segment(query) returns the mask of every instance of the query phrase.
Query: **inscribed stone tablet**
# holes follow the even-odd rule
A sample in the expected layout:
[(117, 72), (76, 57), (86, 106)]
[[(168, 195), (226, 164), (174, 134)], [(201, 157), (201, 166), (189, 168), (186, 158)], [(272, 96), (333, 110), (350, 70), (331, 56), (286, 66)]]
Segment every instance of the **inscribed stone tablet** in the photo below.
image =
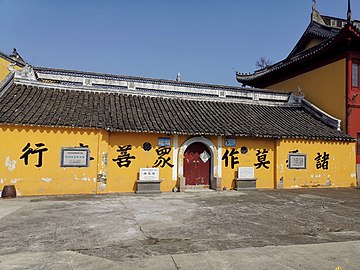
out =
[(79, 148), (62, 148), (61, 151), (61, 167), (88, 167), (89, 165), (89, 149)]
[(159, 180), (159, 168), (140, 168), (140, 181), (148, 181), (155, 180), (153, 181)]
[(238, 170), (238, 178), (241, 179), (251, 179), (255, 178), (254, 169), (254, 167), (239, 167)]

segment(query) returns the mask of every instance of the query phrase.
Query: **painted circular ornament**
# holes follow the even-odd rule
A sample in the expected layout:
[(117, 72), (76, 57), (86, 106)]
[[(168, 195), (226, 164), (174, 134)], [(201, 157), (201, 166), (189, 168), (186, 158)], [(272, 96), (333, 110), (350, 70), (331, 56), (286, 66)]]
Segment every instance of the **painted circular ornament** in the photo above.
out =
[(143, 145), (143, 149), (146, 151), (150, 151), (152, 147), (151, 143), (147, 142), (146, 141)]
[(241, 152), (242, 154), (246, 154), (248, 152), (248, 148), (244, 146), (242, 147), (241, 148)]

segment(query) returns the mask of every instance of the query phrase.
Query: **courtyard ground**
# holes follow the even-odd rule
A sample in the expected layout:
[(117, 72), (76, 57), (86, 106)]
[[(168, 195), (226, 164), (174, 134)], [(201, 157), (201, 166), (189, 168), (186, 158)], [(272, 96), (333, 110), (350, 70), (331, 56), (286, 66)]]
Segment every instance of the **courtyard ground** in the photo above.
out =
[(171, 193), (164, 193), (160, 195), (146, 195), (124, 194), (28, 197), (0, 200), (0, 269), (258, 269), (335, 269), (338, 265), (345, 269), (360, 269), (360, 189), (300, 189), (298, 190), (263, 190), (242, 192), (238, 191)]

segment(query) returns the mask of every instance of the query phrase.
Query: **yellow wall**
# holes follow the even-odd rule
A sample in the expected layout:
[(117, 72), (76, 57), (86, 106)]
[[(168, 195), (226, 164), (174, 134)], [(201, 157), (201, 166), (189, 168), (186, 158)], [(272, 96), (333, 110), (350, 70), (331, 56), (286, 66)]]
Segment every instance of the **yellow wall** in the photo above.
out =
[[(8, 66), (10, 63), (10, 62), (0, 57), (0, 83), (9, 73)], [(21, 68), (17, 66), (15, 66), (15, 69), (20, 70)]]
[[(331, 186), (336, 187), (347, 187), (356, 185), (355, 151), (355, 143), (337, 142), (307, 141), (303, 140), (279, 140), (277, 143), (277, 153), (276, 158), (277, 162), (276, 173), (276, 180), (278, 185), (282, 178), (284, 188), (291, 188), (325, 186), (328, 179), (331, 181)], [(296, 151), (307, 155), (307, 164), (306, 169), (289, 169), (287, 161), (289, 152)], [(329, 154), (328, 169), (323, 169), (327, 167), (325, 166), (318, 169), (316, 165), (317, 161), (315, 160), (320, 152), (323, 157), (325, 152)]]
[(97, 194), (107, 193), (107, 188), (108, 166), (108, 151), (109, 133), (104, 131), (100, 131), (98, 138), (97, 159)]
[[(158, 155), (156, 151), (158, 148), (158, 137), (166, 137), (171, 138), (171, 145), (173, 145), (173, 136), (168, 136), (159, 134), (137, 133), (110, 133), (109, 138), (108, 167), (107, 192), (132, 192), (136, 190), (136, 181), (137, 181), (140, 168), (152, 168), (154, 164), (158, 159)], [(169, 165), (165, 164), (163, 168), (159, 166), (160, 178), (163, 180), (160, 186), (162, 191), (169, 191), (176, 186), (177, 182), (176, 180), (172, 180), (172, 169)], [(131, 149), (126, 152), (135, 159), (130, 159), (131, 162), (128, 167), (119, 167), (117, 163), (112, 159), (116, 159), (122, 153), (118, 153), (119, 147), (131, 145)], [(143, 148), (143, 143), (148, 142), (152, 145), (151, 151), (145, 151)], [(171, 149), (170, 153), (164, 157), (170, 157), (169, 164), (176, 166), (178, 165), (172, 163), (173, 157), (173, 150)]]
[[(15, 185), (19, 195), (83, 194), (87, 194), (119, 192), (135, 192), (140, 168), (152, 168), (159, 157), (157, 150), (159, 137), (172, 139), (168, 154), (163, 157), (168, 159), (169, 165), (160, 166), (161, 191), (170, 191), (179, 184), (178, 179), (179, 171), (175, 174), (179, 167), (173, 156), (175, 139), (174, 135), (139, 133), (110, 133), (103, 131), (86, 129), (46, 128), (33, 127), (1, 126), (0, 131), (0, 190), (5, 185)], [(257, 188), (275, 188), (282, 179), (284, 188), (324, 186), (327, 180), (331, 180), (331, 186), (340, 187), (356, 186), (355, 159), (355, 143), (333, 142), (302, 140), (279, 140), (255, 138), (236, 138), (236, 146), (226, 146), (225, 139), (221, 138), (223, 148), (221, 152), (221, 157), (218, 157), (218, 137), (210, 136), (205, 138), (209, 140), (216, 146), (213, 152), (213, 176), (218, 177), (218, 165), (221, 166), (222, 187), (229, 189), (236, 187), (234, 180), (237, 176), (238, 167), (255, 167), (259, 161), (258, 152), (262, 153), (264, 149), (268, 151), (264, 160), (269, 168), (262, 166), (255, 170), (255, 178), (257, 178)], [(81, 144), (88, 145), (91, 151), (90, 167), (84, 168), (60, 168), (61, 147), (77, 147)], [(287, 165), (288, 153), (296, 150), (307, 155), (307, 168), (302, 170), (289, 169)], [(47, 151), (43, 152), (42, 167), (37, 167), (39, 155), (38, 153), (29, 154), (28, 166), (24, 159), (19, 158), (24, 154), (24, 148), (29, 142), (31, 148), (36, 149), (36, 144), (43, 143)], [(317, 169), (315, 158), (318, 152), (329, 154), (328, 170)], [(119, 155), (130, 155), (129, 166), (121, 166), (117, 163)], [(191, 136), (178, 135), (178, 150)], [(231, 156), (225, 154), (231, 154), (232, 148), (236, 152), (234, 156), (238, 163), (231, 169)], [(142, 145), (148, 141), (152, 146), (151, 151), (145, 151)], [(249, 150), (246, 154), (242, 154), (240, 149), (244, 146)], [(125, 152), (119, 152), (119, 147), (129, 146)], [(228, 166), (224, 160), (228, 156)], [(178, 163), (182, 157), (178, 154)], [(217, 163), (221, 158), (221, 165)]]
[[(239, 162), (232, 170), (230, 160), (228, 165), (226, 168), (225, 160), (222, 160), (222, 185), (228, 189), (235, 187), (235, 183), (234, 179), (238, 176), (238, 167), (254, 167), (255, 169), (255, 178), (257, 178), (256, 184), (257, 188), (274, 188), (274, 176), (275, 160), (274, 158), (275, 144), (274, 140), (268, 139), (236, 138), (236, 147), (229, 147), (225, 146), (225, 140), (223, 140), (223, 149), (222, 154), (224, 158), (227, 149), (230, 154), (233, 148), (239, 153), (233, 156), (238, 157), (237, 161)], [(271, 162), (266, 164), (269, 168), (262, 166), (257, 169), (255, 167), (254, 164), (258, 164), (258, 159), (257, 154), (259, 149), (262, 153), (265, 148), (268, 152), (266, 155), (266, 161)], [(245, 154), (241, 154), (241, 147), (244, 146), (248, 148), (248, 152)]]
[(292, 90), (298, 95), (298, 87), (299, 85), (305, 94), (305, 98), (329, 114), (341, 120), (343, 130), (345, 130), (346, 118), (346, 101), (345, 97), (346, 93), (346, 60), (344, 59), (338, 61), (300, 75), (276, 84), (268, 86), (269, 89), (282, 90)]
[[(0, 188), (2, 189), (4, 185), (15, 185), (19, 195), (67, 194), (96, 193), (97, 167), (98, 151), (98, 141), (101, 136), (101, 132), (89, 130), (83, 130), (44, 128), (6, 126), (2, 126), (0, 130)], [(91, 150), (91, 157), (95, 158), (90, 163), (90, 167), (86, 168), (60, 168), (61, 147), (78, 147), (80, 143), (88, 145)], [(43, 163), (41, 167), (35, 167), (38, 163), (39, 154), (29, 154), (28, 165), (25, 165), (24, 159), (19, 158), (24, 154), (23, 149), (29, 142), (31, 148), (36, 149), (35, 144), (42, 143), (46, 145), (38, 149), (49, 149), (42, 153), (43, 157)]]

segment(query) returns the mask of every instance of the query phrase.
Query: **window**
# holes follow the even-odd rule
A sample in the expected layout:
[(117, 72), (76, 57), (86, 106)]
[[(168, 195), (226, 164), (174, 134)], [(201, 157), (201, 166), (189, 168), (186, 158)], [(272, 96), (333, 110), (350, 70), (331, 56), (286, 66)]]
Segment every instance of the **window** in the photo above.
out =
[(360, 155), (360, 133), (358, 133), (357, 136), (357, 155)]
[(352, 66), (352, 87), (359, 87), (359, 64), (357, 63), (353, 63)]

